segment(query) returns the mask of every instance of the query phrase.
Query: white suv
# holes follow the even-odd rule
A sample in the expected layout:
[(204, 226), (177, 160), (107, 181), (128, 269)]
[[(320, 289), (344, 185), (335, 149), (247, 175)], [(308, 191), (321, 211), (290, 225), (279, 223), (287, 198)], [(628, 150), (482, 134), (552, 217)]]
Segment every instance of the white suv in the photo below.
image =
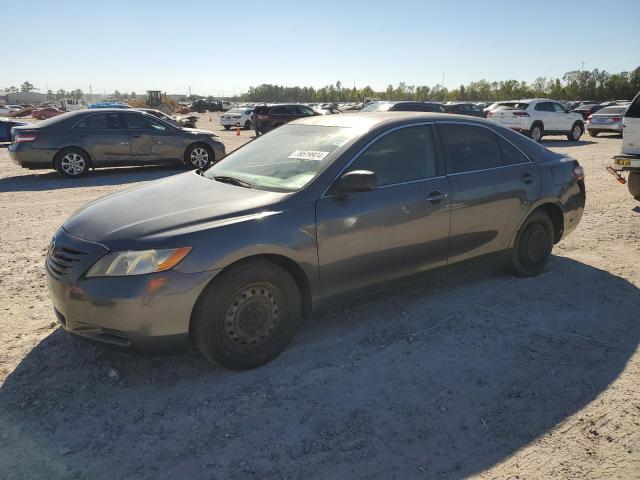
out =
[(556, 101), (548, 99), (528, 99), (501, 103), (498, 109), (488, 112), (487, 118), (495, 121), (508, 128), (521, 132), (538, 143), (544, 135), (566, 135), (568, 140), (578, 141), (585, 130), (582, 114), (569, 112), (563, 105)]

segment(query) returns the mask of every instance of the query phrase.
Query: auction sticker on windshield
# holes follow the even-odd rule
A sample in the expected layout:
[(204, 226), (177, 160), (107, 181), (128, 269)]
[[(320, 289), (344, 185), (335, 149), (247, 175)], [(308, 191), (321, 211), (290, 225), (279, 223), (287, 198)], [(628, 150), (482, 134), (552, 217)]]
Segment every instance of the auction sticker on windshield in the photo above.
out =
[(322, 161), (330, 152), (324, 151), (306, 151), (296, 150), (289, 155), (288, 158), (293, 159), (299, 159)]

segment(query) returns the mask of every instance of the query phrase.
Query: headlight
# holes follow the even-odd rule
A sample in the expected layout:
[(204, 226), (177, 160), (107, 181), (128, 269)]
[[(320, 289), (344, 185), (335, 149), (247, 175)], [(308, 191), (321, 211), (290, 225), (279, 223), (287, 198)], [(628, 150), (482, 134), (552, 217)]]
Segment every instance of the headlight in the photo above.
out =
[(182, 247), (173, 249), (136, 251), (112, 252), (102, 257), (94, 263), (87, 273), (85, 277), (114, 276), (139, 275), (150, 273), (164, 271), (174, 267), (191, 251), (191, 247)]

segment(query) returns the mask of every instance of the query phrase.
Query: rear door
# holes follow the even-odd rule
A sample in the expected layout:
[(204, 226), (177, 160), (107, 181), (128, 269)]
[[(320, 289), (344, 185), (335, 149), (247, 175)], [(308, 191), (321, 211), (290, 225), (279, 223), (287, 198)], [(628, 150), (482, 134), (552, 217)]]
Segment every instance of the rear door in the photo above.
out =
[(95, 166), (111, 164), (115, 165), (128, 162), (131, 156), (130, 138), (128, 130), (120, 114), (111, 112), (102, 112), (89, 115), (73, 127), (72, 132), (73, 142), (85, 149), (90, 155)]
[(552, 102), (539, 102), (533, 107), (536, 113), (535, 118), (541, 120), (543, 123), (543, 127), (545, 131), (551, 131), (561, 129), (558, 127), (559, 123), (554, 110)]
[(437, 126), (446, 163), (452, 198), (451, 233), (449, 252), (449, 264), (496, 252), (507, 248), (523, 216), (539, 194), (541, 181), (537, 166), (515, 146), (489, 128), (479, 125), (454, 122), (439, 122)]
[(153, 163), (161, 161), (178, 161), (182, 160), (182, 148), (181, 144), (182, 138), (178, 130), (148, 115), (132, 112), (128, 112), (124, 114), (129, 130), (131, 146), (131, 152), (133, 159), (136, 163)]
[(640, 155), (640, 93), (638, 93), (632, 103), (627, 110), (623, 118), (623, 130), (622, 153), (625, 154)]

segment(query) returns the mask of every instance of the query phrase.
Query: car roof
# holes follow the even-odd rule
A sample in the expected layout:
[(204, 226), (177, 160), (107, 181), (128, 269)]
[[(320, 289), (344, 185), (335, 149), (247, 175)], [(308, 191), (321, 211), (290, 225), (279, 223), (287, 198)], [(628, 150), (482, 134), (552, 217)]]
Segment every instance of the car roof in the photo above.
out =
[(492, 124), (493, 122), (483, 119), (475, 117), (456, 115), (452, 114), (423, 112), (408, 112), (393, 111), (389, 112), (352, 113), (341, 115), (332, 115), (308, 117), (296, 120), (290, 123), (302, 125), (333, 126), (337, 127), (358, 128), (369, 130), (381, 124), (386, 124), (389, 126), (400, 125), (413, 122), (426, 121), (446, 121), (451, 120), (480, 123), (487, 123)]

